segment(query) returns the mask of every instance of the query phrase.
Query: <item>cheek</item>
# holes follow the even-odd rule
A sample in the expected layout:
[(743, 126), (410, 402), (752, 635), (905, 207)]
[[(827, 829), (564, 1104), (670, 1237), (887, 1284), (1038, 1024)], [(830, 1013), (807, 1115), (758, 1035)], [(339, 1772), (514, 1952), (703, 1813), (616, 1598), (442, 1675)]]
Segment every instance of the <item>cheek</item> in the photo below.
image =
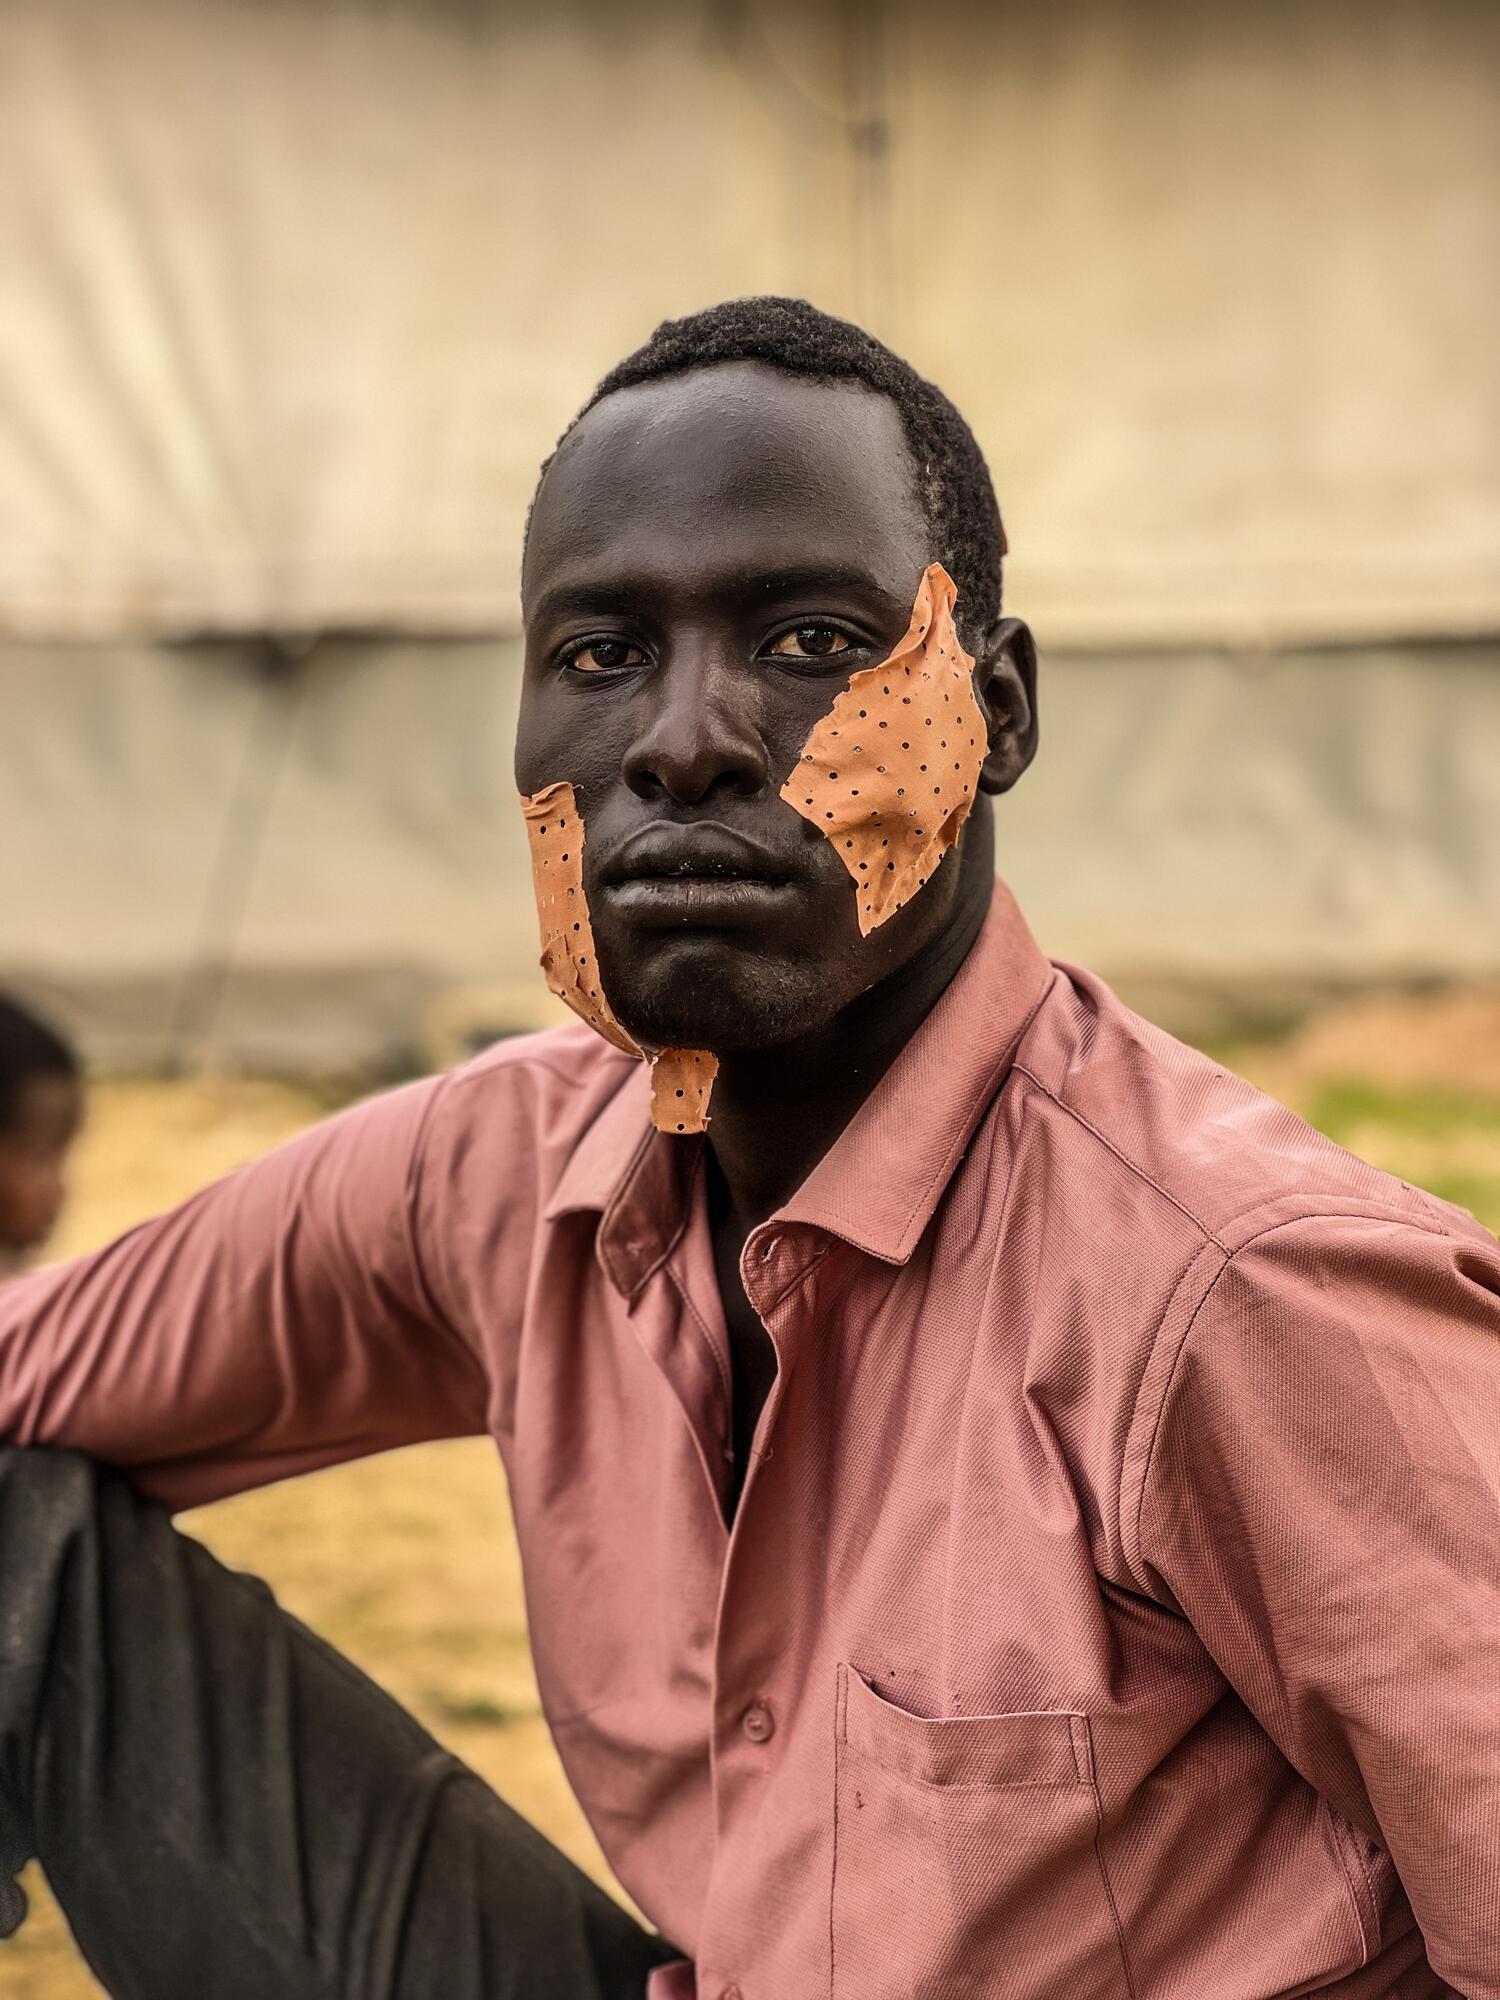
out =
[(564, 684), (555, 676), (545, 676), (528, 668), (524, 679), (516, 733), (514, 775), (517, 792), (528, 797), (554, 783), (596, 786), (602, 775), (619, 769), (619, 720), (605, 703)]

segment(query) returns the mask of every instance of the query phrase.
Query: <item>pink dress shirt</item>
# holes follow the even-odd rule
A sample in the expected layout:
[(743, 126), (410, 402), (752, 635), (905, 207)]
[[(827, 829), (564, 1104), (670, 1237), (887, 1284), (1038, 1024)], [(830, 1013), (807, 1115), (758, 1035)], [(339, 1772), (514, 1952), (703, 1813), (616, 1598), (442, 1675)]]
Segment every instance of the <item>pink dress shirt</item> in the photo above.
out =
[(579, 1026), (505, 1043), (467, 1067), (354, 1108), (110, 1247), (0, 1292), (0, 1437), (85, 1448), (177, 1507), (409, 1441), (489, 1430), (512, 1490), (539, 1684), (566, 1770), (622, 1883), (693, 1962), (658, 1975), (654, 1993), (710, 2000), (1260, 2000), (1318, 1992), (1347, 2000), (1500, 2000), (1500, 1247), (1466, 1215), (1358, 1163), (1238, 1079), (1131, 1015), (1097, 980), (1043, 959), (1004, 888), (952, 986), (804, 1188), (745, 1244), (741, 1273), (780, 1361), (732, 1532), (724, 1525), (730, 1370), (702, 1197), (701, 1143), (650, 1132), (645, 1071)]

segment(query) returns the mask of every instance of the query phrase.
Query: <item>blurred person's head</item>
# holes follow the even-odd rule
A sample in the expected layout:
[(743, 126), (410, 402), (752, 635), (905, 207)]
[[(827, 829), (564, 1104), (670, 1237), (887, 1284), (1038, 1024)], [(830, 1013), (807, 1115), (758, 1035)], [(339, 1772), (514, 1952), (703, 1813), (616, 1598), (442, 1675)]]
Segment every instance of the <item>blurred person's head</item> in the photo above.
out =
[(22, 1007), (0, 995), (0, 1276), (15, 1270), (45, 1243), (58, 1221), (67, 1193), (66, 1169), (69, 1151), (81, 1124), (83, 1105), (82, 1079), (78, 1059), (60, 1036)]
[[(571, 783), (584, 821), (585, 894), (612, 1010), (640, 1043), (730, 1052), (777, 1047), (830, 1028), (858, 998), (924, 964), (961, 955), (987, 908), (993, 884), (992, 798), (1017, 782), (1035, 752), (1035, 655), (1027, 627), (1001, 611), (1004, 534), (990, 476), (974, 434), (945, 395), (871, 336), (798, 300), (748, 299), (668, 323), (602, 380), (542, 471), (529, 524), (521, 578), (527, 652), (515, 772), (523, 795)], [(911, 901), (862, 937), (849, 875), (834, 848), (779, 795), (812, 732), (855, 672), (883, 662), (905, 635), (924, 570), (941, 562), (957, 585), (956, 619), (988, 737), (976, 801), (956, 844)]]

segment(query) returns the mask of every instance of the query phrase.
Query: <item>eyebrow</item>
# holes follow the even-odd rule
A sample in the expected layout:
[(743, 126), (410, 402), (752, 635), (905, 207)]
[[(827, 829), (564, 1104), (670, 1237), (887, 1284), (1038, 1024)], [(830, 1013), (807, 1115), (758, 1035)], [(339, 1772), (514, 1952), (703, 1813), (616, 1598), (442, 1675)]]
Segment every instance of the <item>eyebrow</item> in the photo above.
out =
[(531, 609), (530, 617), (565, 615), (601, 615), (636, 609), (650, 593), (636, 581), (622, 580), (611, 583), (583, 584), (557, 586), (544, 593)]
[[(752, 603), (828, 593), (856, 593), (873, 599), (885, 608), (898, 609), (890, 593), (868, 572), (855, 566), (803, 565), (760, 572), (734, 582), (735, 594)], [(639, 612), (649, 607), (657, 593), (637, 576), (625, 576), (616, 580), (559, 585), (545, 592), (532, 609), (531, 617), (601, 615)]]
[(759, 574), (754, 580), (753, 589), (756, 596), (785, 597), (852, 590), (888, 603), (891, 595), (867, 572), (859, 568), (812, 565)]

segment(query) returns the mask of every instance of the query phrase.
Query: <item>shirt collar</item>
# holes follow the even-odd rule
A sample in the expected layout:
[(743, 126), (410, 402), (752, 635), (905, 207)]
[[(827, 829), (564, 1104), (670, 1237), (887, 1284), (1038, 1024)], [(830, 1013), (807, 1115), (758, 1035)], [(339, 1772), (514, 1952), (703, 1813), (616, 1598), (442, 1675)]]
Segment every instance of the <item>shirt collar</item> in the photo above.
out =
[[(1006, 885), (998, 882), (983, 927), (957, 974), (838, 1140), (774, 1220), (817, 1227), (878, 1258), (896, 1265), (909, 1260), (976, 1128), (1010, 1067), (1019, 1040), (1053, 976)], [(666, 1259), (686, 1226), (703, 1144), (656, 1133), (649, 1124), (649, 1078), (644, 1065), (636, 1065), (577, 1146), (545, 1211), (550, 1221), (568, 1213), (595, 1212), (602, 1217), (595, 1245), (602, 1267), (619, 1291), (633, 1297)]]
[(782, 1223), (810, 1223), (889, 1263), (904, 1263), (911, 1257), (973, 1134), (1008, 1071), (1017, 1045), (1053, 977), (1008, 888), (999, 881), (979, 935), (959, 971), (851, 1122), (777, 1218)]

